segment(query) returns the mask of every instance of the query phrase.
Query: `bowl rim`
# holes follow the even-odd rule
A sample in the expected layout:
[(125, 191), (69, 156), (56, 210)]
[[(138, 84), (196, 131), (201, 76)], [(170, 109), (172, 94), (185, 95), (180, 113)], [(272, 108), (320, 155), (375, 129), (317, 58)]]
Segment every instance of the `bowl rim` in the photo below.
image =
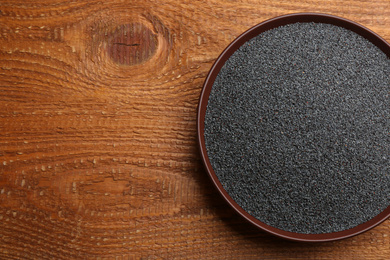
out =
[(333, 241), (355, 236), (371, 229), (383, 222), (390, 216), (390, 205), (384, 210), (373, 218), (359, 225), (349, 229), (337, 232), (316, 234), (307, 234), (285, 231), (266, 224), (249, 214), (234, 201), (223, 187), (213, 169), (209, 160), (205, 146), (204, 131), (204, 123), (208, 100), (213, 84), (220, 70), (224, 64), (229, 58), (239, 47), (252, 38), (268, 30), (281, 26), (298, 22), (305, 22), (326, 23), (342, 27), (350, 30), (362, 36), (374, 44), (386, 54), (390, 59), (390, 44), (374, 32), (367, 28), (353, 21), (333, 15), (321, 13), (293, 13), (272, 18), (257, 24), (240, 35), (226, 47), (213, 64), (204, 82), (198, 105), (197, 114), (197, 141), (203, 164), (214, 185), (227, 203), (240, 215), (255, 226), (273, 235), (290, 240), (305, 242), (318, 242)]

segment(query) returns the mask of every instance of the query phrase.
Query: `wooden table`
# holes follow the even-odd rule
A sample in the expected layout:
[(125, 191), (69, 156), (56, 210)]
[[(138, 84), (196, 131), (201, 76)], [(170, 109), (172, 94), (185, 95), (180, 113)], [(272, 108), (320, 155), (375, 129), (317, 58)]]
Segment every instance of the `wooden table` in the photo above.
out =
[(208, 71), (219, 54), (233, 39), (250, 27), (269, 18), (288, 13), (313, 11), (338, 15), (362, 24), (390, 41), (390, 0), (360, 1), (313, 0), (299, 1), (281, 0), (205, 1), (101, 0), (97, 1), (13, 0), (0, 2), (0, 258), (5, 259), (223, 259), (390, 259), (390, 220), (359, 236), (341, 241), (313, 244), (291, 242), (276, 238), (256, 229), (241, 218), (225, 203), (211, 184), (201, 163), (196, 141), (196, 110), (202, 85)]

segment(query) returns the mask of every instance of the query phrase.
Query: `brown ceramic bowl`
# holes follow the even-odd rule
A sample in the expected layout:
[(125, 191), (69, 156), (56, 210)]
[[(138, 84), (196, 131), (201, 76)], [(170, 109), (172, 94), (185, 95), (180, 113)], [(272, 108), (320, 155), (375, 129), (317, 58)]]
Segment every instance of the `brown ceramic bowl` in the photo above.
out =
[(198, 109), (197, 122), (197, 137), (202, 159), (206, 169), (213, 183), (222, 196), (231, 206), (237, 212), (248, 221), (260, 229), (277, 236), (288, 239), (298, 241), (313, 242), (332, 241), (350, 237), (366, 231), (374, 227), (382, 222), (390, 216), (390, 206), (372, 219), (353, 228), (338, 232), (318, 234), (304, 234), (285, 231), (268, 225), (260, 221), (241, 208), (231, 197), (222, 186), (210, 163), (205, 145), (204, 132), (204, 125), (206, 110), (211, 89), (218, 74), (223, 65), (236, 50), (247, 41), (265, 31), (281, 26), (298, 22), (313, 22), (326, 23), (346, 28), (366, 38), (378, 47), (390, 58), (390, 45), (382, 38), (370, 30), (352, 21), (331, 15), (314, 13), (299, 13), (297, 14), (290, 14), (274, 18), (261, 23), (253, 27), (242, 34), (229, 45), (222, 53), (215, 62), (206, 78), (200, 98)]

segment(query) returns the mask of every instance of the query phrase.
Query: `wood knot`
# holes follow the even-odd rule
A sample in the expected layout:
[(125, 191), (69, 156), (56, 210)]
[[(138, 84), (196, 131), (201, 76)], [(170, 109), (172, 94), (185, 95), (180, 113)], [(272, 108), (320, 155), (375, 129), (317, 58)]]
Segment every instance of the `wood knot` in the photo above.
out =
[(134, 65), (142, 63), (146, 61), (152, 57), (156, 51), (158, 43), (157, 35), (144, 25), (140, 23), (132, 23), (130, 24), (120, 25), (112, 34), (108, 43), (108, 49), (107, 47), (108, 54), (114, 62), (124, 65)]

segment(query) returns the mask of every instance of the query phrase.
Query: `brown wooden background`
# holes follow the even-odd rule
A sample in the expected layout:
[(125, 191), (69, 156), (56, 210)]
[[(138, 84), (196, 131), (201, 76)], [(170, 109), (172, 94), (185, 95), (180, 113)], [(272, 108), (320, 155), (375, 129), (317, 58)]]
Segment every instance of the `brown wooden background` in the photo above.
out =
[(251, 0), (233, 1), (211, 0), (204, 1), (182, 0), (157, 1), (153, 0), (101, 0), (97, 1), (13, 0), (0, 2), (0, 258), (6, 259), (238, 259), (390, 259), (390, 219), (367, 233), (343, 241), (315, 244), (294, 243), (275, 238), (254, 228), (233, 212), (217, 193), (202, 167), (196, 144), (196, 109), (203, 81), (215, 59), (232, 40), (248, 28), (271, 17), (289, 13), (308, 11), (329, 13), (350, 19), (369, 27), (390, 42), (390, 0), (384, 0), (311, 0), (299, 1)]

